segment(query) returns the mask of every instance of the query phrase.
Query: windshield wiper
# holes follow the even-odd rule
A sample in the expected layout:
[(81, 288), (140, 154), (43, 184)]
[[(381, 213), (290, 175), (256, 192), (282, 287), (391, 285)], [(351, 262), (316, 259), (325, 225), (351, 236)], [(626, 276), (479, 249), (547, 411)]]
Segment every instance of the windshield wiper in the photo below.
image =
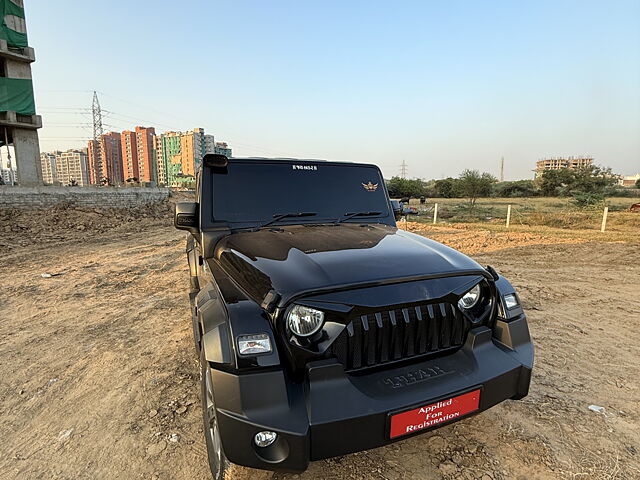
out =
[(294, 213), (274, 214), (273, 219), (257, 227), (258, 228), (263, 228), (272, 224), (282, 219), (287, 218), (306, 217), (310, 216), (314, 216), (317, 214), (314, 212), (292, 212)]
[(345, 213), (345, 217), (342, 218), (335, 221), (335, 223), (340, 223), (352, 218), (356, 217), (373, 216), (382, 214), (382, 212), (380, 211), (366, 211), (362, 212), (359, 212)]

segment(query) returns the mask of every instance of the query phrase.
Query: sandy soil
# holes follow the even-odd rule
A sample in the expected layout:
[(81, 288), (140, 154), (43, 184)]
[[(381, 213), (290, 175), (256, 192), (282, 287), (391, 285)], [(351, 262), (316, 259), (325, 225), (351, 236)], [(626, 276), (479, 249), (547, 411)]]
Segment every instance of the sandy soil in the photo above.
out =
[[(76, 230), (72, 225), (64, 234), (50, 233), (43, 242), (19, 242), (7, 216), (0, 226), (3, 237), (2, 293), (0, 302), (0, 479), (130, 479), (209, 479), (201, 423), (197, 362), (191, 341), (183, 235), (170, 228), (166, 220), (153, 218), (135, 221), (134, 234), (124, 228)], [(337, 479), (341, 478), (408, 479), (550, 479), (565, 478), (640, 479), (640, 369), (638, 358), (640, 339), (640, 250), (637, 243), (569, 243), (541, 246), (533, 239), (521, 247), (517, 241), (505, 240), (501, 250), (486, 253), (468, 238), (434, 231), (432, 236), (473, 253), (480, 262), (493, 265), (516, 284), (528, 312), (537, 355), (531, 394), (522, 401), (509, 401), (475, 417), (387, 447), (312, 464), (304, 475), (276, 474), (275, 479)], [(254, 471), (240, 470), (236, 478), (257, 478)], [(591, 403), (605, 407), (604, 414), (589, 411)]]

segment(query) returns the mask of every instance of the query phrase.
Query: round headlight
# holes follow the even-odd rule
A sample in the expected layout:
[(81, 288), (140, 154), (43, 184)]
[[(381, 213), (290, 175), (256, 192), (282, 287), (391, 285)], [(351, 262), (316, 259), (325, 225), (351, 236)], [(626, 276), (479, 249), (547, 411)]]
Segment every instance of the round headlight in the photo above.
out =
[(481, 289), (479, 284), (474, 285), (468, 292), (463, 295), (458, 302), (458, 306), (462, 309), (469, 309), (475, 306), (478, 302), (480, 298), (481, 294)]
[(324, 320), (324, 314), (322, 311), (301, 305), (294, 305), (289, 312), (287, 316), (287, 324), (290, 330), (296, 335), (304, 337), (312, 335), (318, 331), (322, 327)]

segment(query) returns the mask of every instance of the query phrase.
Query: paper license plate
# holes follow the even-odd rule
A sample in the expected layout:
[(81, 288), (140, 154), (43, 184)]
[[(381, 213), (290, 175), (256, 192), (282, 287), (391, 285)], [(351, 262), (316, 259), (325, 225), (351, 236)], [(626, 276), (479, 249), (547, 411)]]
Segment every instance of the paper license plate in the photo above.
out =
[(452, 421), (472, 412), (478, 410), (481, 390), (479, 389), (467, 393), (400, 413), (391, 415), (390, 438), (393, 438), (405, 435)]

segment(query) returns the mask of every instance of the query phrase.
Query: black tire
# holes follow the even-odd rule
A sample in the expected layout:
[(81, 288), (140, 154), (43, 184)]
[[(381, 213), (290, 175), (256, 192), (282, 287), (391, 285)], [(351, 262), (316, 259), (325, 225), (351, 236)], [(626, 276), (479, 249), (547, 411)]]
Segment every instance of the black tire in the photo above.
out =
[(200, 327), (199, 320), (197, 315), (195, 306), (192, 303), (191, 308), (191, 315), (193, 335), (194, 345), (196, 356), (199, 358), (201, 354), (201, 340)]
[(218, 423), (216, 417), (211, 376), (208, 364), (204, 357), (204, 352), (201, 352), (200, 358), (201, 370), (201, 401), (203, 413), (203, 427), (207, 450), (209, 466), (214, 480), (226, 480), (231, 465), (224, 453), (218, 428)]
[(190, 285), (191, 291), (195, 291), (196, 292), (200, 290), (198, 277), (196, 276), (191, 276), (190, 274)]

